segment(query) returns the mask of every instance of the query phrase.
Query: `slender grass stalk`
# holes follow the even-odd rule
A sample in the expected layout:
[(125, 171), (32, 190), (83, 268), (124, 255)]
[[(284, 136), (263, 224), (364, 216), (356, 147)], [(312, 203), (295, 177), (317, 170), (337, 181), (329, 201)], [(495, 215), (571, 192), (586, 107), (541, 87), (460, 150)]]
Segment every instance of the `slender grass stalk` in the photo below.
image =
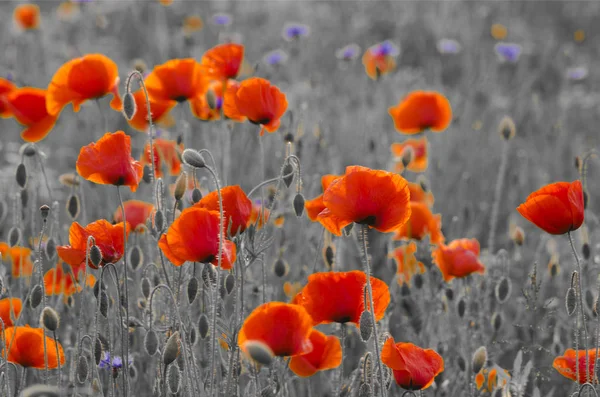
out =
[[(577, 253), (575, 249), (572, 237), (570, 230), (567, 234), (573, 254), (575, 258), (577, 268), (578, 272), (578, 278), (577, 276), (578, 285), (579, 311), (579, 315), (581, 316), (583, 329), (584, 333), (584, 344), (583, 348), (585, 349), (586, 377), (586, 381), (589, 381), (589, 369), (588, 338), (588, 334), (586, 325), (585, 314), (583, 309), (583, 305), (582, 292), (583, 292), (581, 279), (582, 275), (581, 266)], [(578, 356), (578, 348), (576, 351), (577, 358)], [(577, 366), (577, 370), (579, 370), (579, 366)]]
[(344, 361), (345, 345), (345, 340), (347, 332), (345, 323), (340, 323), (340, 333), (341, 355), (341, 361), (338, 380), (335, 389), (335, 397), (339, 397), (341, 393), (344, 371), (343, 365)]
[(56, 352), (57, 362), (58, 367), (57, 368), (58, 373), (57, 376), (57, 385), (60, 391), (61, 387), (61, 367), (59, 351), (58, 345), (58, 341), (56, 333), (56, 331), (53, 331), (53, 340), (54, 338)]
[(504, 183), (508, 161), (508, 157), (510, 141), (508, 140), (503, 140), (503, 144), (501, 156), (501, 162), (499, 168), (496, 182), (491, 214), (490, 229), (488, 240), (488, 249), (490, 254), (494, 254), (495, 240), (500, 203), (502, 195), (502, 191)]
[(24, 389), (26, 383), (27, 371), (27, 367), (23, 367), (21, 378), (16, 390), (15, 391), (15, 396), (18, 396), (20, 391)]
[[(37, 250), (37, 266), (35, 266), (38, 273), (39, 281), (41, 283), (42, 291), (43, 306), (41, 307), (46, 307), (46, 298), (45, 285), (42, 272), (42, 254), (41, 247), (43, 238), (47, 224), (46, 219), (44, 219), (42, 225), (42, 229), (40, 233)], [(43, 333), (44, 357), (45, 370), (44, 373), (44, 383), (47, 384), (49, 376), (46, 336), (46, 331), (45, 327), (42, 327)]]
[[(122, 213), (123, 231), (123, 253), (124, 275), (125, 312), (126, 321), (125, 326), (127, 328), (123, 332), (123, 323), (120, 324), (121, 334), (125, 333), (124, 344), (124, 366), (126, 366), (126, 371), (123, 371), (124, 377), (124, 383), (123, 388), (125, 397), (128, 395), (129, 385), (129, 322), (128, 277), (127, 250), (127, 227), (126, 214), (119, 186), (117, 186), (117, 194)], [(120, 307), (121, 305), (121, 296), (119, 293), (119, 299), (118, 301)], [(120, 313), (121, 308), (119, 308)]]

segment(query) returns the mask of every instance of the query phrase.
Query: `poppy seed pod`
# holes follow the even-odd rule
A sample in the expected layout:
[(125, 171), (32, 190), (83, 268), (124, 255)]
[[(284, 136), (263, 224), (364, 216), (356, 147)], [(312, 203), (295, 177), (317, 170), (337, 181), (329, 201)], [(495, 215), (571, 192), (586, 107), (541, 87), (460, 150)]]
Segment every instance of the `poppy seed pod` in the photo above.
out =
[(96, 245), (92, 245), (90, 248), (89, 255), (90, 260), (95, 267), (97, 268), (99, 267), (101, 263), (103, 258), (102, 255), (100, 248)]
[(40, 214), (42, 218), (43, 221), (46, 221), (48, 217), (50, 211), (50, 207), (47, 205), (42, 205), (40, 208)]
[(182, 172), (178, 177), (175, 184), (174, 195), (175, 200), (178, 201), (182, 198), (186, 190), (186, 186), (187, 182), (186, 173)]
[(159, 341), (157, 333), (153, 329), (149, 329), (146, 334), (144, 338), (144, 350), (145, 348), (147, 354), (151, 356), (153, 356), (157, 353), (158, 349)]
[(182, 158), (185, 163), (194, 168), (205, 168), (206, 164), (201, 154), (197, 151), (193, 149), (185, 149), (182, 154)]
[(479, 373), (484, 366), (485, 366), (487, 359), (487, 350), (484, 346), (480, 346), (474, 353), (472, 357), (472, 372), (475, 374)]
[(298, 217), (302, 216), (304, 209), (305, 200), (301, 193), (297, 193), (293, 201), (293, 206), (296, 216)]
[(209, 328), (209, 322), (208, 318), (204, 312), (200, 316), (198, 325), (198, 329), (201, 339), (203, 340), (208, 336)]
[(78, 360), (76, 369), (77, 377), (79, 383), (85, 383), (87, 380), (89, 376), (89, 365), (87, 357), (83, 355), (81, 355)]
[(21, 162), (17, 167), (15, 177), (16, 181), (20, 188), (24, 189), (26, 186), (28, 178), (27, 171), (25, 165)]
[(574, 288), (570, 287), (567, 291), (565, 302), (567, 313), (570, 316), (574, 313), (577, 307), (577, 305), (576, 292)]
[(506, 140), (510, 140), (511, 139), (515, 136), (516, 132), (516, 127), (514, 121), (509, 116), (505, 116), (501, 121), (499, 125), (498, 130), (502, 138)]
[(167, 366), (177, 359), (181, 351), (181, 342), (179, 332), (175, 331), (169, 338), (166, 343), (162, 356), (163, 365)]
[(199, 284), (197, 277), (193, 277), (188, 281), (187, 290), (188, 301), (191, 305), (193, 303), (197, 295)]
[(273, 352), (268, 345), (262, 342), (258, 341), (251, 340), (246, 342), (244, 346), (245, 349), (250, 358), (262, 365), (268, 366), (272, 363), (274, 356)]
[(34, 309), (38, 307), (42, 300), (43, 293), (42, 286), (40, 285), (35, 285), (31, 291), (30, 298), (30, 306)]
[(133, 96), (130, 92), (127, 92), (123, 97), (123, 113), (125, 116), (127, 120), (132, 120), (137, 110), (137, 108), (135, 100)]
[(54, 332), (58, 329), (60, 321), (58, 314), (55, 310), (50, 307), (45, 307), (41, 313), (40, 320), (40, 324), (50, 331)]
[(366, 342), (370, 339), (373, 329), (373, 323), (371, 313), (365, 309), (361, 315), (359, 321), (359, 327), (361, 339)]

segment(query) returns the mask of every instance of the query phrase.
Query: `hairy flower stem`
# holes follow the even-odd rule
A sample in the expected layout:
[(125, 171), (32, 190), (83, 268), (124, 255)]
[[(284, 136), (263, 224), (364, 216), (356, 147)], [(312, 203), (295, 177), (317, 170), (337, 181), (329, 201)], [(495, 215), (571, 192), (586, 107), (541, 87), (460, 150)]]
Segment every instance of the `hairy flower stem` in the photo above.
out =
[(26, 383), (27, 367), (23, 367), (21, 378), (20, 382), (15, 391), (15, 396), (19, 396), (20, 391), (24, 389)]
[(488, 240), (488, 249), (490, 254), (494, 254), (495, 237), (499, 212), (500, 201), (502, 194), (508, 160), (509, 141), (504, 139), (502, 150), (501, 159), (496, 182), (491, 214), (490, 228)]
[[(129, 383), (129, 315), (128, 282), (127, 245), (126, 247), (127, 237), (127, 227), (126, 214), (119, 186), (117, 186), (117, 193), (122, 214), (123, 230), (123, 253), (124, 275), (125, 312), (125, 316), (126, 320), (125, 324), (121, 324), (120, 327), (124, 352), (124, 365), (125, 369), (123, 373), (124, 380), (123, 385), (123, 392), (125, 397), (128, 395)], [(118, 305), (121, 306), (121, 297), (119, 293)], [(123, 325), (127, 328), (123, 332)], [(120, 307), (118, 311), (122, 311)]]
[[(582, 292), (583, 292), (581, 279), (582, 275), (581, 266), (578, 256), (575, 249), (571, 233), (569, 230), (568, 236), (571, 248), (576, 262), (578, 274), (577, 278), (578, 284), (578, 290), (579, 306), (579, 315), (581, 316), (583, 329), (584, 333), (584, 342), (585, 356), (586, 382), (589, 382), (589, 372), (590, 368), (589, 365), (588, 342), (588, 336), (585, 318), (585, 314), (583, 310), (583, 305)], [(579, 355), (578, 348), (576, 351), (577, 358)], [(578, 371), (580, 366), (577, 366)]]
[[(42, 289), (43, 308), (47, 307), (46, 306), (46, 296), (45, 285), (43, 277), (42, 268), (42, 254), (41, 247), (47, 223), (45, 218), (42, 224), (42, 230), (41, 230), (38, 244), (37, 255), (36, 268)], [(45, 367), (44, 376), (44, 383), (47, 384), (49, 376), (48, 363), (47, 347), (46, 338), (46, 331), (45, 327), (42, 327), (43, 331), (44, 360)]]
[(340, 335), (341, 353), (341, 362), (339, 372), (339, 377), (337, 383), (335, 387), (335, 396), (340, 397), (342, 385), (344, 372), (343, 367), (345, 348), (346, 328), (346, 324), (341, 323)]
[(56, 333), (56, 331), (53, 331), (53, 337), (55, 344), (56, 353), (57, 361), (57, 369), (58, 373), (57, 376), (57, 384), (59, 391), (61, 388), (61, 365), (58, 345), (59, 345)]

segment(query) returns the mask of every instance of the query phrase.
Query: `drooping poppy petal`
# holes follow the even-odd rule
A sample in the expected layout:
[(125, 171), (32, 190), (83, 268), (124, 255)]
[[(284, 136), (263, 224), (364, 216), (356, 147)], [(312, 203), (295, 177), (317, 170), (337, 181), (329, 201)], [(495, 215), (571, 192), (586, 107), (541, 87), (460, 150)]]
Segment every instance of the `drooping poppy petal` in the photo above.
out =
[[(279, 88), (273, 85), (266, 79), (256, 77), (252, 77), (241, 82), (235, 96), (235, 105), (238, 113), (245, 116), (252, 123), (262, 125), (263, 129), (271, 133), (276, 131), (280, 125), (280, 119), (287, 109), (288, 105), (286, 95), (279, 90)], [(261, 130), (261, 136), (265, 132)]]
[(10, 81), (4, 78), (0, 78), (0, 118), (7, 118), (12, 116), (12, 115), (6, 104), (6, 96), (10, 93), (16, 89), (16, 86)]
[[(130, 126), (140, 132), (147, 132), (150, 126), (149, 124), (146, 97), (144, 91), (140, 89), (132, 94), (136, 105), (136, 111), (131, 120), (127, 120)], [(156, 100), (150, 97), (150, 110), (152, 118), (152, 122), (155, 124), (159, 124), (168, 117), (171, 109), (175, 106), (176, 102)]]
[(399, 49), (394, 44), (388, 40), (384, 41), (384, 42), (373, 45), (366, 50), (362, 58), (362, 62), (365, 68), (366, 73), (372, 80), (378, 80), (381, 76), (392, 72), (396, 67), (396, 61), (395, 59), (399, 53)]
[(524, 203), (517, 207), (517, 211), (528, 220), (540, 228), (548, 233), (557, 235), (567, 233), (576, 230), (583, 224), (584, 218), (584, 205), (583, 190), (581, 181), (577, 180), (573, 182), (558, 182), (547, 185), (529, 195)]
[(328, 336), (317, 330), (313, 329), (310, 334), (309, 339), (314, 349), (309, 353), (292, 357), (289, 364), (290, 370), (300, 377), (309, 377), (320, 371), (336, 368), (342, 363), (342, 351), (340, 341), (338, 337), (332, 335)]
[[(316, 222), (319, 214), (321, 212), (326, 208), (323, 202), (323, 194), (322, 194), (313, 199), (305, 201), (305, 208), (308, 216), (311, 221)], [(340, 175), (327, 174), (327, 175), (322, 176), (321, 180), (322, 188), (323, 192), (326, 191), (330, 184), (335, 180), (341, 177)]]
[(205, 92), (208, 81), (205, 67), (192, 58), (186, 59), (173, 59), (161, 65), (155, 66), (151, 73), (145, 78), (145, 85), (152, 100), (174, 103), (192, 100)]
[[(123, 203), (127, 223), (130, 225), (131, 229), (136, 230), (139, 225), (145, 225), (147, 220), (155, 209), (153, 204), (138, 200), (128, 200)], [(122, 215), (122, 211), (120, 206), (114, 211), (113, 218), (114, 222), (119, 223), (123, 222)]]
[(67, 104), (72, 103), (74, 112), (79, 112), (81, 104), (87, 100), (96, 99), (109, 94), (113, 95), (110, 105), (112, 109), (119, 111), (123, 108), (118, 90), (119, 77), (116, 63), (109, 58), (102, 54), (88, 54), (78, 58), (74, 59), (65, 63), (57, 70), (52, 78), (47, 90), (47, 112), (52, 115), (58, 115)]
[(30, 248), (19, 246), (15, 246), (11, 247), (7, 244), (3, 242), (0, 242), (0, 253), (3, 261), (8, 261), (11, 265), (11, 273), (13, 278), (27, 277), (31, 276), (33, 272), (32, 251)]
[(263, 343), (270, 348), (274, 356), (295, 356), (309, 353), (313, 348), (309, 338), (312, 328), (312, 320), (304, 308), (300, 306), (278, 302), (270, 302), (259, 306), (246, 318), (238, 335), (238, 343), (242, 350), (245, 351), (246, 343), (256, 341)]
[(269, 209), (265, 206), (261, 205), (260, 201), (253, 203), (250, 218), (249, 224), (256, 226), (257, 230), (259, 230), (266, 224), (267, 224), (270, 218), (270, 213)]
[(38, 6), (34, 4), (23, 4), (16, 7), (13, 14), (13, 18), (15, 22), (21, 29), (26, 30), (33, 30), (38, 28), (40, 21), (40, 10)]
[[(153, 140), (154, 166), (156, 178), (162, 178), (164, 175), (164, 170), (166, 169), (169, 175), (179, 175), (181, 171), (181, 161), (180, 154), (183, 150), (183, 144), (177, 144), (177, 141), (159, 138), (158, 138)], [(142, 154), (140, 160), (142, 166), (150, 164), (151, 152), (150, 143), (148, 142), (145, 146)]]
[(26, 127), (21, 133), (21, 137), (28, 142), (37, 142), (45, 138), (55, 125), (57, 117), (48, 114), (46, 108), (46, 90), (35, 88), (26, 87), (13, 90), (5, 98), (4, 104), (6, 109), (18, 122)]
[(206, 51), (202, 57), (201, 62), (208, 70), (208, 73), (212, 79), (222, 81), (228, 79), (234, 79), (238, 76), (244, 53), (244, 45), (233, 43), (227, 43), (225, 44), (220, 44)]
[(83, 178), (95, 183), (102, 184), (111, 184), (117, 186), (129, 186), (132, 192), (136, 191), (142, 177), (143, 171), (143, 166), (131, 157), (131, 138), (122, 131), (118, 131), (114, 133), (108, 132), (99, 140), (81, 148), (76, 164), (77, 171)]
[[(553, 362), (553, 368), (557, 370), (562, 376), (577, 382), (581, 384), (586, 383), (589, 379), (589, 382), (597, 383), (597, 379), (595, 376), (596, 350), (595, 348), (587, 350), (587, 352), (589, 363), (589, 371), (586, 371), (586, 350), (579, 350), (578, 353), (572, 349), (567, 349), (563, 355), (555, 358)], [(577, 365), (579, 368), (579, 378), (577, 378)]]
[(417, 244), (413, 241), (408, 244), (402, 245), (389, 254), (389, 257), (393, 258), (397, 266), (397, 280), (399, 285), (406, 284), (410, 286), (412, 277), (417, 274), (423, 274), (425, 271), (425, 267), (423, 263), (417, 260), (415, 256), (417, 249)]
[[(250, 221), (252, 213), (252, 203), (238, 184), (231, 186), (227, 186), (221, 189), (222, 202), (225, 219), (225, 233), (230, 230), (230, 235), (233, 236), (244, 231), (248, 225)], [(212, 211), (219, 212), (219, 206), (218, 191), (213, 191), (202, 198), (194, 207), (203, 208)]]
[(13, 318), (15, 321), (19, 316), (21, 312), (22, 308), (22, 303), (21, 299), (17, 298), (10, 298), (6, 298), (0, 299), (0, 318), (3, 323), (3, 328), (12, 327), (14, 324)]
[(452, 241), (449, 245), (440, 244), (432, 253), (433, 260), (440, 270), (445, 281), (448, 282), (455, 278), (462, 278), (474, 273), (485, 274), (485, 266), (478, 260), (480, 250), (479, 243), (476, 239), (461, 239)]
[(437, 245), (443, 243), (445, 240), (441, 230), (441, 215), (432, 213), (428, 205), (424, 203), (410, 201), (411, 214), (409, 220), (397, 230), (393, 238), (395, 240), (402, 240), (409, 239), (421, 240), (428, 236), (430, 243)]
[[(4, 337), (9, 349), (7, 355), (5, 347), (2, 352), (3, 356), (10, 362), (28, 368), (45, 369), (44, 336), (44, 331), (40, 328), (33, 328), (27, 325), (25, 326), (13, 327), (7, 328), (4, 332)], [(65, 355), (61, 344), (55, 342), (53, 338), (46, 336), (45, 342), (48, 368), (53, 369), (58, 367), (59, 361), (62, 367), (65, 363)]]
[(450, 125), (452, 118), (452, 111), (450, 103), (446, 97), (437, 92), (413, 91), (400, 101), (398, 105), (389, 108), (388, 112), (393, 119), (396, 130), (405, 134), (416, 134), (428, 129), (437, 132), (442, 132)]
[[(58, 295), (64, 295), (65, 298), (74, 294), (82, 290), (82, 286), (78, 284), (71, 273), (65, 272), (60, 261), (57, 266), (47, 271), (44, 275), (45, 294), (49, 296)], [(83, 283), (83, 266), (78, 267), (72, 267), (74, 274), (79, 278), (78, 282)], [(93, 287), (96, 280), (94, 276), (88, 273), (84, 284), (89, 287)]]
[(238, 122), (243, 122), (246, 120), (246, 116), (240, 112), (236, 105), (236, 101), (237, 93), (240, 87), (240, 83), (234, 80), (229, 80), (227, 84), (227, 88), (224, 94), (223, 99), (223, 110), (224, 116), (231, 120)]
[(411, 343), (395, 343), (394, 338), (388, 338), (383, 346), (381, 354), (381, 359), (383, 363), (392, 369), (396, 383), (401, 387), (407, 390), (424, 390), (431, 386), (434, 381), (436, 376), (444, 371), (444, 360), (438, 353), (431, 349), (423, 349)]
[(421, 202), (427, 204), (430, 208), (434, 203), (434, 197), (432, 192), (426, 191), (420, 183), (408, 182), (408, 186), (410, 194), (410, 202)]
[(418, 139), (408, 139), (401, 143), (393, 143), (391, 146), (391, 151), (394, 158), (394, 172), (401, 172), (404, 170), (404, 166), (402, 162), (402, 158), (407, 150), (412, 150), (412, 155), (411, 160), (407, 166), (406, 169), (413, 172), (425, 172), (428, 166), (428, 142), (426, 136)]

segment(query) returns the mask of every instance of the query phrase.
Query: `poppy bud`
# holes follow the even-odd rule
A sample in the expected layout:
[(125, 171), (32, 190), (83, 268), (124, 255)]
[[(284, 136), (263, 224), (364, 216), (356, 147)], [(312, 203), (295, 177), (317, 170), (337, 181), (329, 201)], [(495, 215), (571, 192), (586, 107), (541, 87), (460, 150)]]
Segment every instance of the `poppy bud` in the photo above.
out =
[(365, 309), (361, 314), (359, 321), (359, 327), (361, 338), (365, 343), (370, 339), (373, 329), (373, 323), (371, 313)]
[(480, 346), (474, 353), (472, 357), (472, 370), (474, 374), (475, 374), (479, 373), (486, 363), (487, 359), (487, 350), (484, 346)]
[(249, 356), (251, 358), (259, 364), (263, 365), (268, 366), (272, 363), (274, 356), (272, 351), (269, 346), (262, 342), (254, 340), (245, 342), (244, 347), (245, 350)]
[(571, 287), (567, 290), (567, 292), (565, 301), (567, 312), (567, 314), (570, 316), (574, 313), (577, 306), (577, 302), (575, 289)]
[(457, 364), (460, 370), (460, 371), (464, 372), (466, 369), (466, 363), (465, 359), (461, 356), (458, 356), (457, 360)]
[(372, 397), (373, 393), (372, 392), (371, 386), (367, 383), (361, 383), (358, 393), (358, 397)]
[(206, 164), (203, 158), (199, 152), (193, 149), (185, 149), (182, 154), (182, 158), (185, 163), (192, 167), (197, 168), (205, 168)]
[(502, 277), (496, 285), (495, 291), (495, 295), (497, 300), (500, 304), (505, 303), (510, 296), (512, 287), (510, 280), (506, 277)]
[(454, 297), (454, 292), (451, 288), (447, 288), (445, 291), (445, 294), (448, 300), (452, 301)]
[(297, 193), (293, 201), (293, 206), (296, 216), (298, 217), (302, 216), (304, 209), (304, 205), (305, 201), (304, 198), (301, 193)]
[(87, 381), (89, 374), (89, 368), (88, 359), (83, 355), (81, 355), (78, 360), (76, 371), (77, 373), (77, 378), (79, 382), (80, 383), (84, 383)]
[(207, 104), (211, 110), (214, 110), (218, 108), (218, 100), (216, 95), (213, 89), (208, 89), (206, 95)]
[(107, 318), (108, 313), (109, 303), (108, 295), (105, 291), (101, 291), (98, 296), (99, 302), (100, 302), (99, 306), (99, 310), (103, 317)]
[(26, 186), (28, 177), (26, 168), (24, 164), (20, 163), (17, 167), (15, 177), (17, 183), (23, 190)]
[(123, 97), (122, 103), (123, 107), (123, 113), (125, 116), (127, 120), (132, 120), (132, 119), (135, 114), (137, 110), (136, 102), (135, 101), (133, 95), (129, 92), (127, 92)]
[(34, 309), (38, 307), (42, 300), (43, 293), (42, 286), (40, 285), (35, 285), (31, 291), (30, 300), (30, 306)]
[(193, 277), (188, 281), (187, 290), (188, 301), (191, 305), (193, 303), (197, 295), (199, 284), (197, 277)]
[(164, 227), (164, 215), (162, 211), (161, 210), (157, 210), (154, 216), (154, 223), (157, 231), (162, 231)]
[(175, 184), (174, 195), (175, 200), (178, 201), (182, 198), (186, 190), (186, 174), (187, 173), (183, 172), (178, 177)]
[(9, 245), (11, 247), (13, 247), (19, 244), (22, 238), (22, 233), (20, 228), (16, 227), (12, 227), (9, 231), (8, 235)]
[(167, 385), (169, 389), (170, 392), (174, 395), (175, 395), (179, 392), (180, 386), (180, 372), (178, 367), (176, 366), (171, 366), (168, 371), (167, 378)]
[(430, 191), (429, 186), (429, 182), (425, 177), (421, 176), (419, 176), (417, 180), (422, 190), (426, 193)]
[(200, 190), (197, 188), (195, 188), (192, 192), (192, 203), (195, 204), (199, 202), (202, 198), (202, 194)]
[(198, 340), (198, 332), (196, 328), (197, 327), (191, 326), (189, 331), (189, 335), (188, 337), (191, 345), (194, 346), (195, 346)]
[(522, 245), (524, 241), (524, 232), (522, 228), (518, 226), (515, 226), (510, 237), (517, 246), (522, 246)]
[(591, 251), (590, 246), (587, 242), (582, 245), (582, 255), (585, 260), (587, 260), (590, 258), (591, 254)]
[(457, 310), (458, 314), (461, 319), (463, 318), (466, 312), (466, 302), (464, 298), (465, 297), (461, 297), (458, 302), (457, 305)]
[(414, 155), (414, 150), (411, 146), (407, 146), (403, 151), (402, 153), (401, 160), (403, 166), (406, 167), (412, 162)]
[(102, 255), (100, 248), (96, 245), (92, 245), (90, 248), (89, 254), (89, 258), (92, 264), (97, 268), (99, 267), (101, 263), (103, 258)]
[(151, 292), (151, 288), (150, 281), (147, 277), (143, 277), (141, 281), (141, 291), (143, 295), (148, 300)]
[(585, 292), (585, 297), (584, 301), (586, 304), (589, 310), (593, 312), (594, 308), (594, 304), (595, 300), (594, 299), (593, 292), (589, 289), (588, 288)]
[(68, 213), (72, 220), (76, 220), (79, 215), (80, 211), (80, 202), (79, 198), (76, 194), (72, 194), (68, 199), (67, 201), (66, 208)]
[(148, 165), (144, 165), (143, 170), (142, 179), (144, 182), (148, 184), (152, 182), (152, 171), (150, 166)]
[(424, 281), (422, 275), (418, 273), (416, 274), (415, 274), (413, 278), (415, 287), (420, 290), (423, 286)]
[(97, 366), (100, 362), (102, 358), (103, 347), (99, 337), (95, 339), (94, 348), (94, 355), (96, 363)]
[(372, 378), (373, 372), (373, 367), (372, 356), (370, 352), (367, 352), (363, 358), (361, 358), (361, 381), (364, 383), (369, 383)]
[(199, 320), (198, 329), (200, 336), (203, 341), (208, 336), (209, 328), (209, 323), (208, 318), (204, 312), (200, 316)]
[(494, 312), (491, 318), (491, 323), (493, 328), (495, 332), (498, 332), (500, 329), (502, 325), (503, 321), (503, 317), (501, 313), (499, 312)]
[(163, 365), (167, 366), (176, 360), (180, 353), (181, 347), (181, 343), (180, 338), (179, 331), (175, 331), (169, 338), (166, 343), (162, 356)]
[(40, 320), (40, 324), (44, 326), (48, 330), (54, 332), (58, 329), (59, 325), (59, 318), (58, 314), (55, 310), (50, 307), (45, 307), (41, 313)]
[(32, 157), (32, 156), (36, 155), (37, 151), (35, 146), (33, 144), (29, 143), (25, 143), (21, 148), (19, 152), (28, 157)]
[(232, 292), (235, 286), (235, 277), (233, 276), (234, 275), (230, 273), (225, 277), (224, 284), (224, 285), (227, 295), (230, 295)]
[(129, 256), (128, 260), (129, 264), (134, 271), (138, 269), (138, 268), (141, 264), (143, 260), (143, 253), (141, 249), (138, 245), (134, 245), (129, 251)]
[(287, 274), (289, 267), (283, 258), (278, 258), (275, 262), (273, 267), (273, 271), (276, 276), (281, 278), (285, 276)]
[(294, 168), (290, 162), (287, 162), (284, 166), (282, 171), (283, 179), (284, 182), (287, 188), (288, 187), (289, 188), (294, 178)]
[(514, 121), (509, 116), (505, 116), (501, 121), (498, 128), (500, 134), (503, 139), (508, 140), (512, 139), (515, 136), (516, 132), (516, 127)]
[(158, 349), (159, 341), (157, 333), (152, 328), (147, 331), (147, 332), (144, 338), (144, 350), (145, 348), (147, 354), (151, 356), (153, 356), (157, 353)]
[(335, 250), (333, 245), (329, 245), (324, 248), (323, 253), (323, 257), (325, 264), (328, 269), (331, 269), (333, 266), (335, 258)]
[(40, 208), (40, 214), (42, 218), (43, 221), (46, 221), (48, 217), (50, 211), (50, 207), (47, 205), (42, 205)]
[(45, 248), (45, 252), (46, 256), (49, 261), (53, 261), (56, 257), (57, 252), (55, 240), (53, 238), (49, 238), (46, 243)]

